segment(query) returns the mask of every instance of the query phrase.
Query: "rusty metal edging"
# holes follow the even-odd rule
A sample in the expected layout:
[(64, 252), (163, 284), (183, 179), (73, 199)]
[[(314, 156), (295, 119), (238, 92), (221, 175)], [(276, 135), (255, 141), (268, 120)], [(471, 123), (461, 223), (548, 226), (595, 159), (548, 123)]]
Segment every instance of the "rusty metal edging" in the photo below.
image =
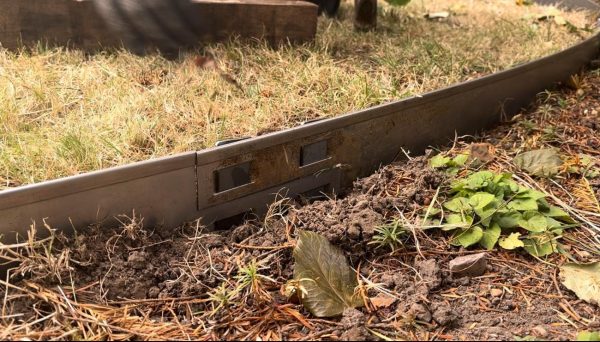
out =
[[(470, 134), (489, 127), (502, 119), (515, 114), (539, 92), (579, 71), (600, 53), (600, 32), (592, 37), (558, 53), (494, 74), (415, 97), (377, 106), (342, 116), (311, 123), (298, 127), (198, 152), (191, 152), (21, 187), (0, 192), (0, 233), (9, 236), (11, 232), (24, 233), (33, 221), (41, 225), (44, 218), (49, 225), (62, 230), (93, 223), (112, 224), (118, 215), (135, 213), (144, 217), (147, 225), (161, 224), (171, 226), (200, 217), (206, 225), (224, 223), (250, 211), (261, 215), (278, 194), (287, 196), (322, 191), (335, 191), (349, 185), (358, 177), (368, 175), (380, 166), (395, 159), (403, 148), (417, 154), (428, 146), (447, 142), (457, 134)], [(567, 2), (576, 7), (600, 9), (598, 5), (582, 0)]]

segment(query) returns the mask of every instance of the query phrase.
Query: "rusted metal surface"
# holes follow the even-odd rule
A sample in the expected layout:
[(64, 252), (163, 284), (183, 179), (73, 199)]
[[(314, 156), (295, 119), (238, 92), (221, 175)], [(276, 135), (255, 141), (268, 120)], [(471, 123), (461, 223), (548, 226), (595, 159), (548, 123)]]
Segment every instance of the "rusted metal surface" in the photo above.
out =
[(99, 222), (111, 224), (116, 216), (133, 212), (144, 217), (147, 225), (162, 224), (175, 227), (185, 221), (200, 218), (205, 225), (219, 227), (250, 212), (261, 216), (278, 195), (291, 196), (324, 190), (335, 191), (350, 185), (358, 177), (365, 176), (401, 155), (403, 150), (415, 155), (431, 145), (448, 143), (457, 135), (475, 133), (515, 114), (530, 102), (537, 93), (574, 74), (598, 56), (600, 51), (600, 33), (583, 42), (556, 54), (495, 74), (416, 97), (374, 107), (334, 118), (307, 123), (298, 127), (195, 152), (130, 165), (18, 188), (0, 192), (0, 233), (10, 237), (12, 232), (24, 233), (33, 221), (40, 225), (45, 217), (54, 228), (63, 229)]

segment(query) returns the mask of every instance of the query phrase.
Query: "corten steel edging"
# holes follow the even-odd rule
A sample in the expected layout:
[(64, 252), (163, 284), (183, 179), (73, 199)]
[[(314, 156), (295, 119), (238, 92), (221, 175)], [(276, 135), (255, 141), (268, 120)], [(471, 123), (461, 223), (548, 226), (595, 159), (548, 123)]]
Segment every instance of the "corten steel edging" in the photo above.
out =
[[(526, 106), (539, 91), (580, 71), (581, 67), (599, 54), (600, 36), (596, 36), (564, 51), (512, 69), (413, 98), (378, 106), (336, 118), (329, 119), (199, 152), (197, 158), (198, 167), (199, 207), (204, 208), (223, 204), (293, 179), (298, 179), (319, 171), (340, 167), (344, 168), (339, 185), (345, 187), (358, 177), (370, 174), (381, 165), (393, 161), (403, 148), (414, 153), (422, 152), (428, 146), (448, 142), (457, 135), (475, 133), (498, 122), (504, 117), (513, 115)], [(214, 171), (234, 164), (253, 160), (253, 183), (221, 193), (214, 194)], [(301, 146), (317, 140), (328, 140), (330, 158), (309, 167), (299, 168), (298, 155)]]
[[(251, 209), (260, 214), (265, 212), (268, 203), (275, 199), (277, 192), (289, 196), (319, 189), (337, 190), (348, 185), (359, 176), (364, 176), (396, 158), (402, 148), (416, 154), (428, 146), (447, 142), (457, 134), (474, 133), (516, 113), (540, 91), (576, 73), (599, 53), (600, 33), (587, 40), (556, 54), (498, 73), (412, 98), (378, 106), (335, 118), (329, 119), (199, 152), (192, 152), (8, 190), (0, 192), (0, 234), (15, 232), (24, 233), (33, 221), (40, 225), (45, 217), (49, 225), (61, 230), (97, 222), (112, 224), (116, 215), (135, 213), (144, 217), (147, 225), (161, 224), (172, 226), (202, 216), (207, 225)], [(249, 165), (249, 183), (221, 192), (215, 190), (215, 176), (218, 172), (245, 163)], [(327, 156), (305, 166), (300, 165), (302, 149), (320, 142), (327, 143)]]
[(95, 223), (113, 224), (117, 215), (139, 216), (144, 217), (144, 223), (148, 225), (161, 224), (175, 226), (186, 220), (191, 220), (197, 217), (196, 195), (196, 158), (195, 151), (174, 156), (136, 163), (128, 165), (16, 188), (0, 192), (0, 233), (12, 237), (12, 232), (24, 233), (34, 221), (39, 226), (45, 222), (54, 228), (67, 231), (74, 227), (79, 227)]

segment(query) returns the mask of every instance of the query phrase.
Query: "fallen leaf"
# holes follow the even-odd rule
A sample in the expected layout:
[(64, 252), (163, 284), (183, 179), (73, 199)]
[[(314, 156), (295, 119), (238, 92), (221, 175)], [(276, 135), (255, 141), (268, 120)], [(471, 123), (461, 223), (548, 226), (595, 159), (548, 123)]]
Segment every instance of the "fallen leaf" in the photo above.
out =
[(560, 168), (563, 164), (561, 157), (556, 149), (541, 149), (539, 150), (534, 150), (522, 153), (516, 156), (513, 161), (521, 169), (532, 175), (543, 177), (550, 177), (555, 175), (559, 172)]
[(533, 4), (533, 1), (529, 0), (517, 0), (515, 1), (516, 5), (521, 6), (529, 6)]
[(198, 67), (204, 69), (216, 69), (216, 61), (210, 56), (198, 56), (194, 58), (194, 64)]
[(470, 145), (470, 151), (469, 155), (471, 160), (478, 160), (482, 162), (488, 162), (493, 160), (494, 158), (495, 149), (494, 146), (488, 143), (474, 143)]
[(294, 279), (299, 282), (302, 293), (302, 302), (306, 309), (310, 311), (315, 317), (331, 317), (340, 315), (345, 309), (359, 307), (364, 305), (362, 299), (354, 293), (358, 285), (356, 275), (349, 266), (345, 257), (339, 249), (331, 245), (326, 238), (314, 232), (300, 231), (299, 238), (293, 253), (295, 261), (294, 272)]
[(581, 299), (589, 303), (596, 304), (600, 304), (600, 262), (597, 262), (589, 264), (584, 264), (568, 263), (560, 267), (560, 275), (562, 284), (577, 295)]
[(372, 303), (374, 307), (378, 309), (380, 308), (384, 308), (388, 307), (393, 304), (396, 300), (396, 298), (388, 296), (384, 294), (380, 294), (374, 298), (370, 298), (370, 302)]

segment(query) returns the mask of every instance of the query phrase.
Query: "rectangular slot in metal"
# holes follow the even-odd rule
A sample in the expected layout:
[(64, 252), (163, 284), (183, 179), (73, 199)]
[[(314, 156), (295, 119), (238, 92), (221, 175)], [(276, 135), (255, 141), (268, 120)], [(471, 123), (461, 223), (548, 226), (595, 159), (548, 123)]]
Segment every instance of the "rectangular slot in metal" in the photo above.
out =
[(300, 156), (300, 167), (308, 165), (324, 160), (328, 158), (328, 145), (327, 140), (324, 140), (302, 146)]
[(218, 193), (251, 183), (250, 166), (250, 162), (243, 163), (231, 166), (214, 171), (215, 192)]
[(220, 231), (227, 230), (231, 229), (232, 227), (237, 226), (242, 224), (249, 218), (253, 211), (249, 210), (238, 214), (219, 220), (214, 223), (214, 230)]

